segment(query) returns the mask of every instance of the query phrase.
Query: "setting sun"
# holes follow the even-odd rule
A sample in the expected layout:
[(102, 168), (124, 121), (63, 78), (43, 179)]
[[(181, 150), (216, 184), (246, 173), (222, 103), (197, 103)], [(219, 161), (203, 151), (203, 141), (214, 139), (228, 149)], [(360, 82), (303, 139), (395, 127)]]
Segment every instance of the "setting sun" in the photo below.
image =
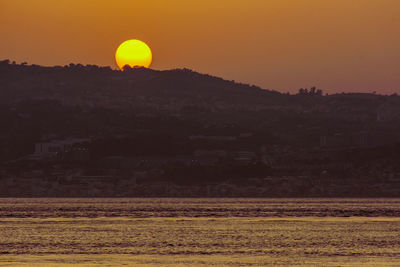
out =
[(117, 62), (118, 67), (122, 70), (125, 65), (129, 65), (131, 67), (144, 67), (148, 68), (152, 61), (152, 54), (151, 50), (147, 44), (139, 40), (127, 40), (120, 45), (117, 50), (115, 54), (116, 64)]

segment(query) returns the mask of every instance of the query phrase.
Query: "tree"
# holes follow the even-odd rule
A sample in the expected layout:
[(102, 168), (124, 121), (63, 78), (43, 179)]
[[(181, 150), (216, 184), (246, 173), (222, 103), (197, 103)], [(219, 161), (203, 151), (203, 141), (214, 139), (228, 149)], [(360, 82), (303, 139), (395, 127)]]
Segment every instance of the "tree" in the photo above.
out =
[(125, 71), (131, 71), (133, 68), (129, 65), (127, 64), (123, 66), (122, 70)]
[(305, 89), (301, 88), (300, 87), (299, 92), (298, 94), (301, 95), (308, 95), (308, 89)]
[(310, 88), (310, 90), (309, 92), (307, 88), (304, 88), (306, 89), (300, 88), (298, 94), (301, 95), (308, 95), (312, 96), (316, 95), (321, 96), (323, 95), (323, 91), (320, 89), (316, 89), (316, 87), (315, 86)]
[(10, 60), (8, 59), (0, 61), (0, 65), (9, 65), (10, 64)]

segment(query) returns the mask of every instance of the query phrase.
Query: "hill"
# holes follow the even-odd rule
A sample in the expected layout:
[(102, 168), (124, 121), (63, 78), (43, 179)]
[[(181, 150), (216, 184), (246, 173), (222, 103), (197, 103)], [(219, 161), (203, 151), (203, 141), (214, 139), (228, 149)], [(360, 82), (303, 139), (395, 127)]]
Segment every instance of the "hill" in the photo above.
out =
[[(311, 196), (386, 195), (396, 196), (400, 191), (393, 191), (394, 186), (400, 179), (399, 161), (400, 97), (371, 94), (358, 94), (354, 93), (325, 95), (315, 88), (299, 90), (299, 94), (292, 95), (234, 82), (184, 69), (161, 71), (140, 68), (117, 71), (107, 67), (75, 65), (48, 67), (11, 63), (7, 61), (0, 61), (0, 145), (1, 177), (15, 192), (7, 190), (0, 194), (19, 194), (21, 179), (38, 179), (39, 189), (27, 189), (28, 195), (46, 195), (44, 187), (59, 183), (50, 195), (65, 196), (69, 185), (86, 189), (76, 195), (149, 195), (160, 189), (161, 195), (172, 195), (167, 186), (189, 186), (187, 195), (196, 195), (192, 186), (199, 186), (198, 195), (225, 195), (245, 195), (250, 194), (261, 196)], [(215, 183), (229, 185), (210, 193), (205, 188)], [(126, 191), (120, 183), (128, 183), (134, 179), (133, 191)], [(109, 192), (101, 185), (115, 183), (114, 191)], [(350, 184), (365, 184), (364, 189), (359, 190)], [(100, 188), (88, 193), (91, 184), (95, 184)], [(237, 188), (248, 188), (243, 192)], [(264, 188), (257, 191), (254, 186)]]
[(280, 99), (280, 93), (272, 91), (264, 90), (258, 87), (241, 84), (208, 75), (200, 74), (187, 69), (181, 69), (162, 71), (143, 68), (133, 69), (124, 72), (113, 70), (108, 67), (98, 67), (94, 65), (85, 66), (72, 64), (62, 67), (45, 67), (33, 65), (17, 65), (11, 64), (7, 61), (1, 61), (0, 66), (2, 87), (1, 94), (1, 99), (3, 103), (19, 101), (26, 99), (46, 99), (57, 100), (67, 105), (75, 105), (117, 108), (144, 107), (155, 104), (171, 106), (164, 108), (178, 109), (185, 105), (207, 106), (211, 103), (222, 105), (242, 104), (246, 102), (253, 103), (266, 103)]

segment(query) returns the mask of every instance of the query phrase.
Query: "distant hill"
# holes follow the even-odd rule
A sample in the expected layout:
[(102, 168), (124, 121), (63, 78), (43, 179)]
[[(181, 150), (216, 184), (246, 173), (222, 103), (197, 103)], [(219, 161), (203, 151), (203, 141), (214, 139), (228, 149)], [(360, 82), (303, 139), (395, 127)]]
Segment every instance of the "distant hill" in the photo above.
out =
[(90, 65), (71, 64), (66, 66), (45, 67), (34, 65), (19, 65), (11, 64), (7, 61), (1, 61), (0, 66), (0, 80), (1, 84), (0, 99), (1, 103), (14, 103), (20, 101), (36, 99), (47, 99), (58, 100), (67, 105), (82, 105), (125, 108), (124, 107), (157, 105), (162, 109), (178, 109), (188, 105), (203, 106), (207, 107), (214, 104), (222, 108), (234, 105), (276, 104), (283, 101), (283, 96), (279, 92), (262, 89), (258, 87), (237, 83), (212, 76), (198, 73), (187, 69), (179, 69), (163, 71), (141, 68), (122, 72), (106, 67), (101, 67)]
[(107, 134), (116, 135), (134, 131), (149, 130), (159, 132), (169, 132), (175, 135), (196, 135), (200, 134), (229, 135), (244, 132), (258, 133), (260, 140), (268, 135), (268, 143), (287, 143), (293, 145), (319, 145), (321, 136), (340, 134), (351, 135), (365, 133), (384, 136), (384, 140), (392, 142), (398, 139), (397, 134), (400, 130), (400, 99), (397, 95), (387, 96), (382, 95), (349, 93), (345, 94), (324, 95), (322, 91), (315, 88), (299, 90), (299, 94), (292, 95), (226, 80), (186, 69), (160, 71), (142, 68), (130, 69), (123, 71), (92, 65), (71, 64), (66, 66), (47, 67), (23, 64), (14, 64), (6, 60), (0, 62), (0, 123), (7, 130), (3, 134), (4, 140), (13, 139), (21, 135), (21, 139), (39, 140), (49, 135), (62, 136), (95, 136)]
[(396, 95), (359, 94), (355, 93), (324, 95), (322, 90), (316, 88), (300, 89), (298, 94), (285, 94), (184, 69), (161, 71), (141, 68), (119, 71), (106, 67), (75, 65), (48, 67), (0, 61), (0, 196), (135, 196), (177, 196), (169, 185), (194, 186), (180, 196), (399, 196), (400, 167), (400, 98)]
[(386, 96), (371, 94), (337, 94), (328, 96), (304, 94), (304, 89), (300, 89), (301, 94), (293, 95), (285, 94), (251, 85), (238, 83), (205, 74), (201, 74), (187, 69), (180, 69), (161, 71), (143, 68), (133, 69), (124, 72), (105, 67), (100, 67), (93, 65), (72, 64), (65, 66), (45, 67), (36, 65), (12, 64), (8, 60), (0, 61), (0, 103), (7, 105), (23, 101), (42, 100), (55, 100), (64, 105), (76, 106), (99, 107), (117, 109), (131, 108), (138, 109), (150, 109), (164, 111), (178, 111), (185, 108), (193, 108), (211, 110), (246, 110), (250, 111), (271, 110), (295, 110), (299, 112), (309, 112), (317, 109), (321, 112), (331, 112), (337, 115), (343, 113), (352, 116), (356, 113), (376, 113), (381, 112), (398, 116), (399, 110), (400, 98), (396, 96)]

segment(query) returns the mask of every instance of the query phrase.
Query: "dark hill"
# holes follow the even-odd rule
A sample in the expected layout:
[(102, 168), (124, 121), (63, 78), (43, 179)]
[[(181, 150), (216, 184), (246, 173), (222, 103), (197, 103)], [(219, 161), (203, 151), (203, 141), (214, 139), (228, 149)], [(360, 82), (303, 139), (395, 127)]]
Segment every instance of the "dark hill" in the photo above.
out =
[[(183, 69), (160, 71), (148, 69), (132, 69), (121, 72), (106, 67), (75, 65), (49, 67), (21, 64), (11, 64), (7, 61), (0, 61), (0, 196), (120, 196), (177, 195), (162, 184), (198, 186), (183, 195), (190, 196), (198, 195), (251, 196), (399, 196), (400, 167), (400, 98), (396, 95), (389, 96), (357, 93), (326, 95), (316, 88), (300, 89), (297, 95), (284, 94)], [(218, 183), (222, 186), (216, 192), (208, 190)], [(93, 184), (99, 188), (92, 192)]]
[(113, 70), (108, 67), (99, 67), (92, 65), (85, 66), (72, 64), (62, 67), (45, 67), (34, 65), (19, 65), (11, 64), (7, 61), (1, 61), (0, 66), (0, 101), (4, 103), (10, 103), (34, 99), (48, 99), (57, 100), (67, 105), (84, 105), (106, 107), (116, 107), (120, 108), (146, 106), (154, 104), (171, 108), (180, 108), (186, 105), (207, 106), (214, 104), (221, 107), (235, 105), (275, 104), (283, 100), (282, 95), (274, 91), (264, 90), (258, 87), (241, 84), (208, 75), (201, 74), (187, 69), (181, 69), (162, 71), (140, 68), (122, 72)]
[(310, 112), (329, 113), (335, 117), (340, 116), (349, 118), (367, 116), (377, 117), (379, 113), (387, 117), (398, 118), (400, 98), (396, 96), (386, 96), (370, 94), (339, 94), (327, 96), (307, 94), (288, 95), (254, 86), (234, 82), (184, 69), (162, 71), (140, 68), (122, 72), (106, 67), (100, 67), (93, 65), (72, 64), (65, 66), (45, 67), (36, 65), (12, 64), (6, 60), (0, 62), (0, 103), (6, 105), (35, 100), (53, 100), (67, 106), (96, 107), (112, 109), (148, 109), (166, 112), (174, 112), (189, 108), (216, 111), (228, 111), (238, 110), (259, 112), (265, 110), (282, 112), (288, 110), (298, 113)]
[(269, 144), (276, 142), (299, 146), (319, 146), (320, 136), (340, 134), (349, 135), (364, 133), (383, 136), (385, 141), (394, 142), (400, 129), (400, 99), (397, 95), (387, 96), (371, 94), (347, 94), (323, 95), (321, 91), (314, 89), (299, 89), (300, 94), (290, 95), (234, 82), (184, 69), (161, 71), (142, 68), (119, 71), (106, 67), (75, 65), (49, 67), (21, 64), (12, 64), (7, 60), (0, 62), (0, 107), (3, 111), (0, 115), (0, 124), (7, 129), (2, 135), (15, 137), (29, 133), (29, 139), (37, 140), (48, 135), (64, 136), (77, 135), (81, 136), (116, 135), (143, 129), (160, 132), (170, 132), (174, 135), (194, 135), (199, 134), (232, 135), (242, 132), (252, 132), (259, 136), (266, 136)]

